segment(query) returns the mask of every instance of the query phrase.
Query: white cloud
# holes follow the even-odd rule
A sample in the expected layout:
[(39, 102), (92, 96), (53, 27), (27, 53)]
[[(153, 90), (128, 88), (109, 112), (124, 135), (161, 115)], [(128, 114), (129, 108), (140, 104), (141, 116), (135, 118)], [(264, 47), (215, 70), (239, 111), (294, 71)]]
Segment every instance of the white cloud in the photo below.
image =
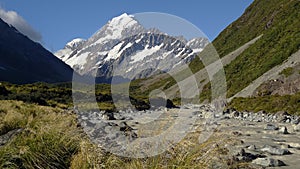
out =
[(42, 38), (41, 34), (32, 28), (21, 16), (16, 13), (18, 12), (12, 11), (7, 11), (1, 8), (0, 9), (0, 18), (7, 23), (15, 27), (18, 31), (27, 36), (32, 40), (36, 42), (42, 42)]

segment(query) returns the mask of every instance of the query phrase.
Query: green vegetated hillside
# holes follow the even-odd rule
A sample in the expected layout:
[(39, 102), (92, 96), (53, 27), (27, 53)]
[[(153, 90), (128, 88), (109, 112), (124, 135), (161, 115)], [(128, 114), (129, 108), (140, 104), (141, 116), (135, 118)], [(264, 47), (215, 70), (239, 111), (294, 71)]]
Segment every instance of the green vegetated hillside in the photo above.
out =
[(251, 6), (247, 8), (244, 14), (236, 21), (231, 24), (223, 31), (220, 34), (213, 42), (213, 44), (221, 57), (233, 51), (247, 42), (260, 35), (263, 34), (262, 38), (250, 47), (239, 56), (232, 63), (225, 67), (226, 77), (227, 75), (228, 96), (232, 96), (236, 93), (244, 88), (254, 80), (273, 67), (281, 63), (294, 53), (300, 49), (300, 20), (298, 19), (300, 16), (300, 2), (296, 0), (275, 0), (271, 2), (267, 0), (256, 0)]
[[(247, 86), (257, 78), (275, 66), (284, 62), (287, 58), (300, 49), (300, 20), (296, 18), (300, 18), (300, 1), (294, 0), (276, 0), (271, 2), (266, 0), (257, 0), (247, 9), (243, 16), (233, 23), (220, 34), (217, 39), (213, 42), (220, 55), (223, 56), (235, 49), (242, 44), (259, 35), (263, 34), (262, 38), (244, 52), (235, 60), (232, 63), (225, 67), (228, 89), (228, 97), (232, 96)], [(299, 114), (300, 110), (300, 104), (299, 106), (300, 96), (298, 92), (297, 94), (275, 95), (271, 95), (257, 96), (249, 98), (235, 98), (229, 106), (242, 110), (256, 111), (263, 110), (270, 112), (275, 112), (283, 110), (295, 114)], [(281, 73), (286, 74), (290, 74), (290, 68)]]
[[(232, 96), (246, 87), (253, 81), (275, 66), (284, 62), (287, 58), (300, 49), (300, 1), (296, 0), (275, 0), (271, 1), (267, 0), (255, 0), (245, 11), (243, 15), (224, 30), (219, 35), (212, 43), (220, 56), (223, 57), (231, 52), (232, 52), (251, 40), (261, 35), (263, 36), (247, 49), (227, 66), (225, 66), (225, 70), (227, 82), (227, 98)], [(140, 81), (140, 89), (146, 89), (140, 91), (147, 93), (147, 92), (157, 88), (166, 89), (176, 84), (175, 80), (168, 76), (159, 80), (162, 76), (161, 75)], [(204, 65), (200, 59), (196, 58), (189, 65), (193, 73), (195, 73), (204, 68)], [(204, 86), (199, 100), (203, 101), (210, 98), (211, 92), (210, 83)], [(204, 51), (199, 54), (200, 58), (207, 57), (210, 55), (211, 50), (211, 46), (208, 46)]]
[(256, 0), (245, 12), (242, 16), (223, 31), (213, 43), (216, 49), (219, 53), (221, 57), (227, 54), (248, 41), (261, 34), (263, 34), (262, 38), (258, 40), (255, 44), (250, 47), (238, 57), (232, 63), (225, 67), (226, 77), (227, 75), (228, 95), (229, 97), (240, 91), (261, 75), (275, 66), (280, 64), (290, 56), (300, 49), (300, 2), (297, 0), (275, 0), (271, 2), (267, 0)]
[(291, 114), (295, 114), (300, 115), (300, 62), (291, 67), (288, 67), (279, 72), (278, 73), (278, 78), (271, 80), (265, 82), (256, 89), (252, 97), (244, 98), (234, 98), (229, 105), (229, 107), (234, 108), (240, 110), (245, 110), (257, 112), (263, 110), (271, 113), (275, 113), (279, 111), (285, 111)]
[[(228, 65), (224, 67), (225, 71), (228, 91), (227, 92), (227, 98), (232, 96), (246, 87), (253, 81), (275, 66), (283, 63), (287, 58), (300, 49), (300, 1), (294, 0), (275, 0), (271, 2), (268, 0), (255, 0), (245, 11), (243, 15), (224, 30), (219, 35), (212, 43), (221, 58), (240, 47), (251, 40), (261, 35), (263, 36), (247, 49)], [(155, 80), (164, 77), (160, 75), (149, 79), (140, 80), (141, 92), (147, 93), (152, 90), (158, 88), (165, 90), (176, 84), (176, 81), (169, 76), (162, 78), (163, 80)], [(189, 65), (193, 73), (195, 73), (204, 68), (204, 65), (200, 59), (196, 58)], [(210, 83), (204, 86), (199, 100), (203, 101), (210, 98), (211, 92), (211, 88)], [(209, 57), (211, 50), (211, 46), (208, 46), (207, 49), (200, 53), (200, 58)], [(269, 99), (270, 105), (272, 101), (279, 99)]]
[(240, 111), (252, 111), (256, 112), (261, 111), (265, 111), (269, 113), (276, 113), (282, 111), (283, 111), (287, 112), (291, 114), (300, 115), (300, 105), (299, 107), (300, 101), (300, 92), (293, 95), (286, 95), (282, 96), (278, 95), (268, 95), (259, 97), (243, 98), (236, 98), (230, 103), (228, 107), (236, 109)]

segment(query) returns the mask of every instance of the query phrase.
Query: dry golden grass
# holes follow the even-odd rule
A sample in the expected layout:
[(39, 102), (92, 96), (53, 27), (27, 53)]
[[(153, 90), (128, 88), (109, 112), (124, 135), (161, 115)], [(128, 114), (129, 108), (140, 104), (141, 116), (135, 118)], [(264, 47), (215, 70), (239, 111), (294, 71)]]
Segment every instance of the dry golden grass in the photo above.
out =
[(198, 138), (200, 133), (200, 129), (187, 135), (181, 142), (165, 152), (157, 156), (139, 159), (121, 157), (105, 152), (96, 145), (92, 143), (77, 125), (76, 115), (68, 113), (60, 108), (53, 108), (24, 103), (17, 101), (0, 101), (0, 129), (2, 134), (17, 128), (24, 128), (23, 132), (12, 139), (5, 145), (0, 148), (0, 168), (62, 168), (83, 169), (87, 168), (136, 169), (160, 169), (169, 168), (173, 169), (178, 168), (188, 169), (193, 168), (197, 169), (210, 168), (238, 168), (239, 164), (232, 163), (228, 166), (228, 161), (226, 157), (228, 152), (223, 146), (228, 142), (233, 141), (217, 132), (210, 137), (206, 142), (199, 144)]

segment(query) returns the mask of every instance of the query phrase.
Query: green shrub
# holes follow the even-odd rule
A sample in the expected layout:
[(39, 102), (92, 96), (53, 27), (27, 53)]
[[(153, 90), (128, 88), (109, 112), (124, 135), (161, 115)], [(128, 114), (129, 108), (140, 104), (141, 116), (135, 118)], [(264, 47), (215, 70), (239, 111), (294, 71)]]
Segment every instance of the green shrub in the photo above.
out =
[(288, 77), (294, 73), (294, 69), (291, 67), (287, 67), (289, 68), (286, 68), (279, 73), (281, 75), (285, 75), (283, 76)]
[(270, 95), (259, 97), (239, 98), (235, 98), (229, 103), (228, 108), (234, 108), (240, 111), (244, 111), (244, 110), (256, 112), (263, 110), (268, 112), (271, 113), (275, 113), (279, 111), (286, 111), (291, 114), (293, 114), (300, 115), (300, 93), (298, 93), (294, 95), (287, 95), (283, 96), (275, 95)]

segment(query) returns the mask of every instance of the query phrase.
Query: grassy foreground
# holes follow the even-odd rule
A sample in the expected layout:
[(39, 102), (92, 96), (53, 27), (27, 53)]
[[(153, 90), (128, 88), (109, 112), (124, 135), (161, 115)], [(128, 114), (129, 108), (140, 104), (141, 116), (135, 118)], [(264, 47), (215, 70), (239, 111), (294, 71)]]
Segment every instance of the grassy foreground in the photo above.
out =
[(231, 167), (244, 166), (244, 164), (232, 163), (222, 157), (227, 155), (227, 150), (223, 147), (225, 143), (230, 141), (230, 139), (225, 139), (220, 140), (220, 136), (213, 136), (207, 141), (201, 144), (198, 143), (198, 137), (201, 131), (191, 133), (179, 144), (174, 146), (173, 148), (158, 156), (141, 159), (134, 159), (119, 157), (103, 151), (96, 145), (91, 142), (77, 123), (75, 114), (71, 111), (67, 111), (60, 108), (56, 108), (25, 103), (21, 101), (3, 100), (0, 103), (0, 136), (12, 130), (22, 128), (22, 132), (10, 138), (8, 142), (4, 145), (0, 146), (0, 168), (72, 168), (76, 169), (89, 168), (148, 168), (213, 168), (217, 166), (222, 166), (228, 168), (229, 163)]

